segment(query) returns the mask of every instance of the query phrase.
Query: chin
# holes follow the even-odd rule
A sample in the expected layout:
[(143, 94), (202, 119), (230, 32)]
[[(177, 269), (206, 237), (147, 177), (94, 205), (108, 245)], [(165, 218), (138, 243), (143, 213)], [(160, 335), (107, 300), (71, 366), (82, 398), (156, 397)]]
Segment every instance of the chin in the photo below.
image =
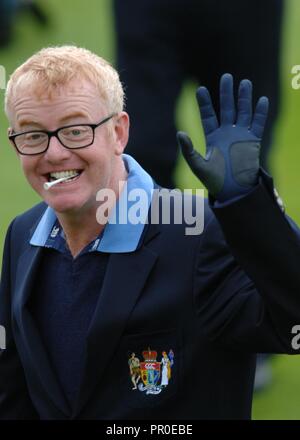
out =
[(59, 200), (55, 200), (55, 198), (52, 198), (48, 197), (50, 198), (45, 198), (45, 202), (56, 212), (61, 213), (70, 213), (74, 212), (75, 213), (79, 211), (82, 207), (84, 203), (80, 203), (80, 201), (72, 200), (67, 200), (62, 198)]
[(91, 205), (87, 199), (83, 199), (78, 197), (76, 198), (63, 197), (55, 199), (56, 198), (49, 198), (49, 202), (46, 198), (45, 202), (56, 212), (60, 214), (76, 215), (81, 214), (88, 210)]
[(49, 204), (54, 211), (59, 214), (74, 214), (80, 210), (75, 206), (73, 205), (68, 206), (57, 204)]

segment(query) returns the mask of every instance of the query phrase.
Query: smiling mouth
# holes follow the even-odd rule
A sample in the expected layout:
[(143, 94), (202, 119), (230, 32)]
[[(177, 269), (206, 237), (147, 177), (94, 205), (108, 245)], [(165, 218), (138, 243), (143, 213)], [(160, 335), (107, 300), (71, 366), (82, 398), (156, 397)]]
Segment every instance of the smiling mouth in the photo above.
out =
[(78, 170), (69, 170), (57, 172), (49, 173), (46, 176), (48, 182), (54, 182), (54, 181), (62, 178), (66, 178), (67, 179), (62, 182), (58, 183), (59, 186), (60, 184), (70, 182), (78, 178), (81, 174), (83, 170)]

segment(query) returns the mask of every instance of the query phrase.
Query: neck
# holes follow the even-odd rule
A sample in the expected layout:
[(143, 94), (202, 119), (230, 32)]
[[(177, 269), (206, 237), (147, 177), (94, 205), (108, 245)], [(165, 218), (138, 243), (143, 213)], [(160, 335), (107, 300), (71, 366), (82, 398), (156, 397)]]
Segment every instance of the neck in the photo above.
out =
[(88, 215), (88, 212), (86, 215), (81, 217), (81, 219), (78, 218), (70, 220), (63, 216), (58, 215), (58, 218), (63, 229), (69, 249), (73, 257), (75, 258), (87, 244), (94, 240), (101, 232), (104, 229), (105, 225), (101, 225), (97, 223), (96, 218), (96, 214), (92, 215)]
[[(90, 207), (78, 212), (62, 213), (57, 213), (58, 219), (64, 231), (64, 232), (68, 246), (73, 257), (79, 254), (83, 248), (98, 236), (106, 226), (107, 220), (100, 223), (97, 220), (96, 214), (100, 204), (96, 202), (96, 196), (95, 198), (95, 203)], [(114, 178), (114, 181), (107, 186), (115, 192), (116, 200), (119, 198), (123, 185), (118, 185), (121, 181), (125, 182), (127, 178), (127, 173), (123, 161), (117, 174), (118, 178)], [(112, 204), (108, 212), (115, 206)]]

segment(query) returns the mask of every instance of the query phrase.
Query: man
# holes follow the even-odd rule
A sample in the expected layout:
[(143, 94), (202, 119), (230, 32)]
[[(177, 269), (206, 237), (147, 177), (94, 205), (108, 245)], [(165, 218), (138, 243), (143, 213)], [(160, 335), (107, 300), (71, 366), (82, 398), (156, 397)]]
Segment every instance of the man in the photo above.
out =
[[(6, 112), (10, 123), (9, 138), (17, 152), (27, 179), (44, 201), (14, 220), (9, 227), (5, 244), (0, 295), (0, 324), (6, 328), (6, 348), (0, 355), (0, 417), (5, 419), (26, 418), (57, 419), (237, 419), (250, 417), (256, 351), (295, 353), (291, 345), (291, 329), (299, 320), (300, 300), (295, 291), (280, 293), (266, 285), (259, 293), (231, 254), (214, 215), (206, 202), (204, 212), (204, 230), (202, 234), (186, 235), (186, 221), (175, 222), (175, 210), (167, 225), (158, 214), (158, 222), (154, 221), (152, 206), (161, 207), (165, 199), (156, 197), (156, 187), (149, 175), (129, 156), (122, 154), (128, 140), (129, 118), (123, 107), (123, 91), (117, 74), (107, 62), (88, 51), (80, 48), (65, 46), (45, 49), (34, 55), (13, 73), (6, 90)], [(201, 116), (209, 140), (207, 163), (196, 157), (186, 136), (178, 134), (187, 159), (210, 189), (212, 205), (220, 212), (228, 213), (234, 199), (242, 200), (263, 184), (257, 182), (259, 145), (267, 112), (267, 100), (262, 98), (254, 115), (249, 104), (251, 89), (247, 81), (241, 83), (239, 94), (239, 113), (235, 124), (232, 76), (224, 75), (221, 81), (221, 126), (211, 112), (206, 91), (200, 88), (199, 96), (208, 112)], [(123, 207), (125, 188), (131, 196), (137, 189), (145, 192), (144, 204), (150, 213), (139, 222), (111, 221)], [(172, 353), (172, 377), (166, 386), (161, 386), (162, 372), (158, 355), (163, 352)], [(134, 391), (128, 366), (128, 353), (134, 353), (140, 361), (141, 380)], [(197, 200), (179, 196), (179, 212), (192, 200), (197, 208)], [(106, 205), (101, 191), (116, 198), (116, 203)], [(241, 156), (241, 142), (247, 148), (246, 161)]]
[(140, 363), (139, 359), (135, 356), (135, 353), (132, 353), (130, 358), (128, 362), (129, 366), (131, 379), (134, 386), (132, 389), (137, 389), (137, 384), (140, 378)]

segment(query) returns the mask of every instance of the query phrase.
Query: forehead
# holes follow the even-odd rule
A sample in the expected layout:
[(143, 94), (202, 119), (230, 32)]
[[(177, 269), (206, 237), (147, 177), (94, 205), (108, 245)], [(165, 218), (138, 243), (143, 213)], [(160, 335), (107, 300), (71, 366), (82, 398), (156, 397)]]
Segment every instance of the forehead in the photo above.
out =
[(73, 112), (80, 113), (92, 118), (95, 114), (99, 114), (105, 110), (105, 104), (96, 86), (87, 81), (79, 80), (75, 80), (65, 85), (62, 85), (58, 87), (46, 90), (41, 89), (40, 85), (28, 87), (19, 86), (18, 90), (12, 103), (12, 122), (18, 125), (22, 125), (22, 120), (29, 120), (39, 121), (43, 124), (45, 117), (49, 123), (57, 121), (68, 113)]

